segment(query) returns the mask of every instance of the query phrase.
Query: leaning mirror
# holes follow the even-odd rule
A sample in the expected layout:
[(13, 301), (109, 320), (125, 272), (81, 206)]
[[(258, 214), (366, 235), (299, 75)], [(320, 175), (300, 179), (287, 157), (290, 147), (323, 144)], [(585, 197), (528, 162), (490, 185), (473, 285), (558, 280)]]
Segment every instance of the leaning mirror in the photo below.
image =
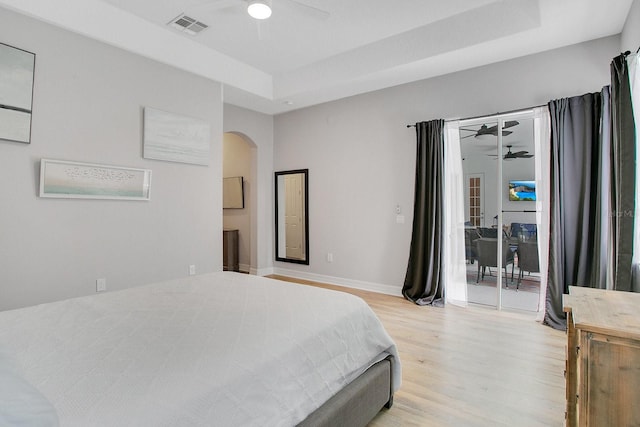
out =
[(276, 260), (281, 261), (309, 265), (308, 198), (308, 169), (295, 170), (275, 172), (275, 240)]

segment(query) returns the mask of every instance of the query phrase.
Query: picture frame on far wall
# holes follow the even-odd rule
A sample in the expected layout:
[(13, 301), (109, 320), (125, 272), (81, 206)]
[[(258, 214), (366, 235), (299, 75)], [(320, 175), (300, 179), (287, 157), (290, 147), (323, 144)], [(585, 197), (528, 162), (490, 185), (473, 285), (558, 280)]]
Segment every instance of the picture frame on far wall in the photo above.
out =
[(150, 200), (151, 170), (98, 164), (46, 159), (41, 159), (39, 197), (59, 198), (112, 199), (121, 200)]
[(30, 144), (31, 140), (31, 130), (34, 74), (35, 66), (35, 54), (24, 50), (0, 43), (0, 140)]

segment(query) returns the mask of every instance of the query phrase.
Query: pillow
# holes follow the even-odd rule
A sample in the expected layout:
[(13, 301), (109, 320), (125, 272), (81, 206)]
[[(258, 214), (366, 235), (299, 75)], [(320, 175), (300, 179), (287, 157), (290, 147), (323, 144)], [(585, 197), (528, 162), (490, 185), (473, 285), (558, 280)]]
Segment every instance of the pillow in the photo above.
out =
[(51, 427), (59, 425), (58, 417), (54, 407), (40, 392), (21, 375), (16, 365), (7, 357), (0, 353), (0, 426), (33, 427)]

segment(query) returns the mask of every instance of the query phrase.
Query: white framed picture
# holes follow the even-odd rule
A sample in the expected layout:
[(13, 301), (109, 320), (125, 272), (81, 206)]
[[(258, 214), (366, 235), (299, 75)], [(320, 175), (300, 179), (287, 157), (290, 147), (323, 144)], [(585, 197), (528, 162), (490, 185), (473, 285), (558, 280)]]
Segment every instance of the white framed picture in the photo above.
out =
[(210, 141), (210, 127), (208, 123), (202, 120), (163, 111), (145, 106), (144, 111), (143, 150), (143, 158), (201, 165), (209, 165)]
[(150, 200), (151, 170), (107, 165), (47, 159), (42, 159), (40, 169), (40, 186), (39, 193), (40, 197), (59, 198), (117, 199), (122, 200)]
[(4, 44), (0, 42), (0, 140), (4, 140), (29, 144), (31, 137), (31, 126), (33, 91), (34, 70), (35, 66), (35, 54)]

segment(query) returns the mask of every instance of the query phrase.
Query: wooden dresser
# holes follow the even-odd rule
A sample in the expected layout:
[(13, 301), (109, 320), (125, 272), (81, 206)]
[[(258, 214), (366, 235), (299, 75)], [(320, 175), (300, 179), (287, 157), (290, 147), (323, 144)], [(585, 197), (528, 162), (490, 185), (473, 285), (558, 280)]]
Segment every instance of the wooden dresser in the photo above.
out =
[(569, 295), (564, 295), (563, 305), (567, 316), (567, 359), (566, 364), (567, 426), (640, 426), (640, 294), (627, 292), (611, 291), (578, 287), (570, 287)]

